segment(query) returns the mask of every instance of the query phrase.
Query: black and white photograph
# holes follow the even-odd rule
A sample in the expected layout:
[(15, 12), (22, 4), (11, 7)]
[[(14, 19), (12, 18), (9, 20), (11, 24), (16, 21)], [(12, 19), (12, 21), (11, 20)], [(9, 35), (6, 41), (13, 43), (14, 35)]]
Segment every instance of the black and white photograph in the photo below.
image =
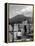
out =
[(34, 9), (32, 4), (14, 4), (10, 3), (12, 4), (9, 3), (7, 7), (7, 41), (8, 43), (15, 42), (27, 42), (35, 40), (34, 39), (34, 28), (33, 30), (34, 26), (34, 21), (32, 20), (34, 20), (33, 16), (34, 17), (33, 11), (34, 13), (33, 9)]

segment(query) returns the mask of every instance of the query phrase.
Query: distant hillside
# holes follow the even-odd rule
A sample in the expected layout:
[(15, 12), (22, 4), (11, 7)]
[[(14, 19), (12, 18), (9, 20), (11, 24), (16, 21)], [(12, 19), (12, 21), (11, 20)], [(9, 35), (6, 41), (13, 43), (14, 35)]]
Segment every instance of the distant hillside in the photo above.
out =
[(23, 15), (18, 15), (14, 17), (10, 19), (9, 18), (9, 22), (10, 24), (19, 23), (25, 20), (25, 18), (28, 22), (30, 18), (30, 22), (31, 21), (31, 17), (26, 17)]

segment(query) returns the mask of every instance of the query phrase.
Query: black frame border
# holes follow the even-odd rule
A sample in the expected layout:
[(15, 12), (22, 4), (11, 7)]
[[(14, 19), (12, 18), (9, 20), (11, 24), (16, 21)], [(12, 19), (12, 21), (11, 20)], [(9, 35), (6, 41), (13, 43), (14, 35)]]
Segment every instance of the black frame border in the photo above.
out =
[(7, 43), (7, 3), (5, 3), (5, 43)]

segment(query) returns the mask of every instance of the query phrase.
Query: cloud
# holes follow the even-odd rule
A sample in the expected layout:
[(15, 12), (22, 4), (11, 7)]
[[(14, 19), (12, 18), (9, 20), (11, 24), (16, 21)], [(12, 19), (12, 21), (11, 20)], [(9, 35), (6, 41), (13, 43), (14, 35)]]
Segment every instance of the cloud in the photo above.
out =
[(18, 11), (17, 9), (16, 14), (16, 15), (21, 14), (27, 17), (32, 17), (32, 13), (33, 7), (31, 6), (27, 6), (24, 10), (24, 8)]

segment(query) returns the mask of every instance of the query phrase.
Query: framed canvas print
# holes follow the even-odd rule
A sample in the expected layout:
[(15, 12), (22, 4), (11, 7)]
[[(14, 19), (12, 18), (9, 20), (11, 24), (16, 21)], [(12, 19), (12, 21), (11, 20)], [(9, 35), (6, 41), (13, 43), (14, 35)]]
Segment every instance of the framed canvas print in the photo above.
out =
[(17, 42), (29, 42), (34, 40), (34, 5), (32, 4), (22, 4), (18, 3), (20, 4), (16, 3), (5, 3), (5, 41), (6, 43)]

